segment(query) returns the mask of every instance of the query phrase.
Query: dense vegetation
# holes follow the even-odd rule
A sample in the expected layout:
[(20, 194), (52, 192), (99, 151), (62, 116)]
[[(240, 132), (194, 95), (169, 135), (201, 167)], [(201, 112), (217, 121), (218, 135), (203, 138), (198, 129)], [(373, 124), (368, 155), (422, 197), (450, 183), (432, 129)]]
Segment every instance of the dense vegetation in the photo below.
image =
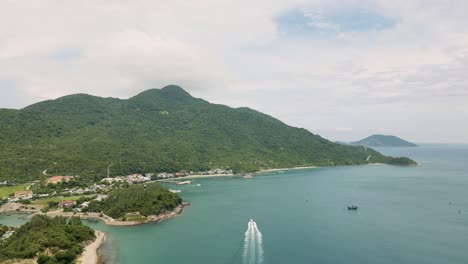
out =
[(141, 185), (131, 185), (127, 188), (117, 189), (108, 194), (108, 198), (102, 202), (94, 201), (90, 203), (88, 210), (92, 212), (102, 212), (114, 218), (126, 220), (127, 214), (132, 213), (138, 213), (143, 216), (156, 215), (173, 209), (182, 203), (182, 199), (176, 194), (172, 193), (165, 188), (158, 184), (152, 183), (153, 184)]
[(201, 99), (194, 98), (179, 86), (169, 86), (162, 89), (149, 90), (127, 100), (111, 98), (102, 98), (81, 94), (66, 96), (55, 100), (38, 103), (20, 110), (0, 109), (0, 180), (21, 181), (46, 177), (42, 172), (47, 169), (48, 174), (80, 175), (86, 178), (103, 178), (109, 165), (111, 169), (111, 176), (135, 173), (188, 170), (197, 171), (215, 168), (230, 168), (236, 171), (254, 171), (258, 169), (312, 165), (325, 166), (359, 164), (374, 162), (390, 163), (391, 159), (380, 154), (372, 149), (336, 144), (311, 133), (304, 129), (289, 126), (274, 118), (248, 108), (231, 108), (223, 105), (211, 104)]
[(350, 144), (355, 145), (360, 145), (372, 147), (417, 147), (417, 145), (392, 135), (373, 135), (359, 141), (353, 142)]
[(32, 217), (31, 221), (18, 228), (12, 236), (0, 244), (0, 260), (11, 259), (22, 259), (38, 257), (38, 264), (58, 264), (73, 263), (77, 256), (82, 253), (84, 242), (94, 239), (95, 235), (92, 229), (82, 224), (79, 218), (74, 218), (68, 219), (61, 217), (52, 218), (41, 215), (37, 215)]

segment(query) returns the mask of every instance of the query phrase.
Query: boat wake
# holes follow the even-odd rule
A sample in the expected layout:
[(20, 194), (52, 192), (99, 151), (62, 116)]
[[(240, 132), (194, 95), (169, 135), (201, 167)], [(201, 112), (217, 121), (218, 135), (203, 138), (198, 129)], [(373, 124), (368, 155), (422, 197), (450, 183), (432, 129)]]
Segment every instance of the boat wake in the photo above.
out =
[(243, 264), (259, 264), (263, 263), (263, 248), (262, 235), (258, 228), (256, 223), (251, 219), (248, 224), (248, 228), (245, 234), (244, 245), (243, 260)]

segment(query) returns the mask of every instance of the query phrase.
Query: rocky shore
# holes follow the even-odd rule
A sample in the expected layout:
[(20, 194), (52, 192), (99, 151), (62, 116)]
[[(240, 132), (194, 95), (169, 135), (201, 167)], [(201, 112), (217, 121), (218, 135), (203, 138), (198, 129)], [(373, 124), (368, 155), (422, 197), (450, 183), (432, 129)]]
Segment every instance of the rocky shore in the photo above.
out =
[(25, 210), (20, 208), (19, 204), (7, 204), (3, 205), (0, 209), (0, 213), (24, 213), (33, 215), (37, 214), (41, 214), (46, 215), (52, 217), (56, 216), (73, 217), (71, 216), (79, 217), (82, 219), (93, 219), (103, 221), (105, 224), (115, 226), (130, 226), (158, 222), (175, 217), (183, 212), (185, 207), (189, 204), (184, 203), (178, 206), (171, 211), (166, 212), (158, 215), (151, 215), (147, 217), (145, 221), (123, 221), (117, 220), (107, 215), (99, 213), (95, 213), (91, 212), (86, 213), (76, 212), (78, 213), (69, 212), (65, 212), (61, 209), (54, 211), (50, 211), (46, 213), (41, 212), (39, 207), (34, 210), (32, 210), (29, 208)]
[(114, 218), (107, 216), (105, 216), (103, 220), (105, 224), (115, 226), (129, 226), (145, 224), (150, 223), (155, 223), (175, 217), (182, 213), (184, 211), (185, 205), (184, 206), (183, 204), (178, 206), (171, 211), (167, 212), (157, 215), (151, 215), (147, 217), (145, 221), (125, 221), (115, 220)]

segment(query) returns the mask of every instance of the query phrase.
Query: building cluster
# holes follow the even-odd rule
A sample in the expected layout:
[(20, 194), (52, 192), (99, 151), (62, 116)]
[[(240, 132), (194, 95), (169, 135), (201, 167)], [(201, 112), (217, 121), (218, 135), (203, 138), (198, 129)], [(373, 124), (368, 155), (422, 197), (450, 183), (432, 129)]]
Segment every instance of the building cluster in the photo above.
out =
[[(66, 201), (62, 201), (57, 205), (61, 208), (66, 208), (73, 207), (73, 211), (76, 212), (82, 212), (83, 210), (84, 209), (89, 207), (90, 201), (86, 201), (80, 204), (77, 204), (77, 202), (73, 200), (64, 200)], [(96, 196), (97, 197), (93, 200), (100, 202), (108, 198), (108, 195), (104, 195), (100, 194)]]
[(149, 181), (151, 180), (151, 176), (144, 176), (140, 174), (134, 174), (126, 176), (127, 182), (132, 183), (137, 183)]
[(100, 181), (102, 182), (106, 182), (110, 184), (117, 182), (126, 182), (130, 184), (137, 183), (139, 183), (149, 181), (151, 180), (151, 174), (144, 175), (140, 174), (131, 174), (133, 175), (123, 176), (119, 176), (112, 178), (105, 178)]
[(76, 205), (76, 201), (72, 200), (67, 200), (59, 202), (58, 206), (62, 208), (65, 207), (69, 207), (75, 205)]
[(15, 231), (11, 230), (9, 230), (5, 232), (2, 237), (3, 240), (7, 239), (13, 235)]
[[(84, 187), (67, 188), (63, 190), (66, 192), (60, 194), (80, 195), (87, 194), (105, 193), (111, 189), (114, 183), (126, 183), (130, 184), (147, 182), (155, 179), (162, 179), (175, 178), (194, 175), (212, 175), (233, 174), (233, 170), (219, 169), (211, 169), (213, 170), (195, 172), (183, 170), (175, 173), (162, 172), (157, 174), (149, 173), (144, 175), (140, 174), (135, 174), (124, 176), (102, 178), (101, 183), (94, 183), (92, 186)], [(17, 202), (21, 200), (26, 200), (35, 197), (41, 198), (51, 196), (57, 195), (56, 191), (49, 194), (34, 194), (30, 189), (25, 191), (18, 191), (14, 193), (14, 197), (8, 199), (11, 202)], [(44, 181), (44, 185), (63, 183), (68, 182), (75, 178), (72, 176), (52, 176)], [(74, 204), (69, 201), (63, 201), (65, 202), (59, 206), (66, 207)], [(69, 202), (71, 203), (64, 203)]]
[(218, 169), (213, 169), (211, 170), (198, 172), (197, 174), (202, 175), (216, 175), (229, 174), (233, 174), (233, 172), (232, 170)]
[(16, 202), (20, 200), (27, 200), (32, 198), (33, 196), (33, 192), (29, 190), (25, 190), (27, 191), (16, 191), (14, 194), (13, 198), (8, 198), (9, 202)]
[(16, 191), (14, 195), (14, 198), (23, 199), (31, 199), (33, 196), (33, 192), (29, 190), (25, 191)]
[(171, 178), (175, 177), (175, 174), (174, 173), (170, 173), (162, 172), (164, 173), (160, 173), (155, 176), (159, 179), (161, 179)]
[(174, 173), (170, 173), (164, 172), (156, 174), (156, 177), (159, 179), (175, 178), (193, 175), (216, 175), (229, 174), (233, 174), (233, 170), (217, 169), (211, 169), (213, 170), (195, 172), (191, 171), (185, 171), (185, 170)]
[(72, 180), (75, 177), (71, 176), (52, 176), (45, 180), (45, 185), (51, 184), (55, 184), (64, 182), (68, 182)]
[[(103, 184), (96, 184), (96, 183), (92, 185), (87, 187), (82, 187), (66, 188), (62, 190), (65, 192), (58, 193), (55, 190), (51, 193), (38, 194), (34, 194), (31, 190), (20, 191), (16, 191), (11, 198), (8, 199), (9, 202), (17, 202), (21, 200), (26, 200), (31, 199), (34, 197), (39, 198), (43, 198), (51, 196), (60, 195), (74, 195), (93, 194), (107, 192), (112, 188), (110, 186)], [(73, 180), (73, 176), (54, 176), (50, 177), (44, 181), (44, 185), (56, 184), (66, 182)]]
[(66, 191), (66, 192), (72, 195), (78, 195), (94, 193), (103, 192), (110, 190), (110, 187), (104, 184), (94, 184), (94, 185), (82, 188), (77, 187), (75, 188), (67, 188), (63, 190)]

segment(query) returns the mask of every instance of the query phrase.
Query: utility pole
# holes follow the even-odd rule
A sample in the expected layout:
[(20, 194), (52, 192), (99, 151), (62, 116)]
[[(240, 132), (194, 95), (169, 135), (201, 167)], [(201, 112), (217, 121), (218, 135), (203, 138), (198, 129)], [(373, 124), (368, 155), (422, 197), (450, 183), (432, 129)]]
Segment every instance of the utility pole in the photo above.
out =
[(114, 165), (115, 164), (110, 164), (109, 166), (108, 164), (107, 171), (107, 178), (109, 178), (110, 174), (110, 167)]

